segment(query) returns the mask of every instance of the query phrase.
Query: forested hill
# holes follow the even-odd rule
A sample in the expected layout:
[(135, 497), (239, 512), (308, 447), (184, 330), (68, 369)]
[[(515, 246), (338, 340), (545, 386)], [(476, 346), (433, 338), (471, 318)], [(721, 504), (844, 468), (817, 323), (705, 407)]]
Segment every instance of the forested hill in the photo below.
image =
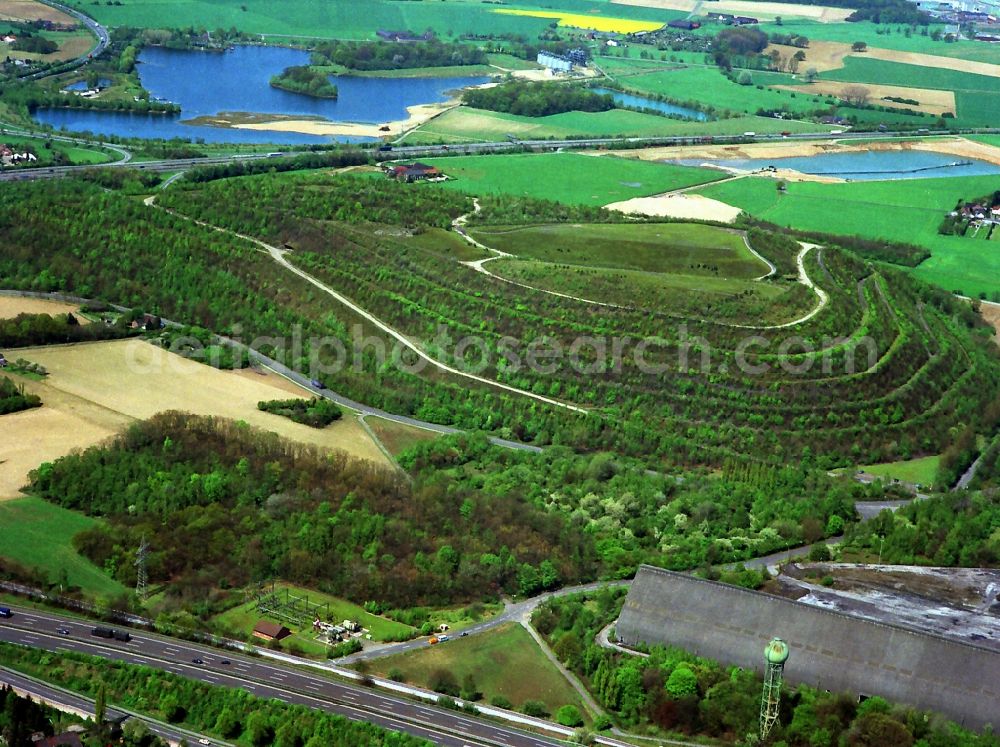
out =
[(207, 608), (206, 598), (219, 599), (222, 589), (242, 587), (252, 580), (279, 577), (357, 601), (377, 600), (390, 606), (439, 605), (480, 598), (503, 589), (517, 593), (519, 576), (570, 582), (594, 575), (592, 538), (567, 531), (566, 519), (528, 504), (518, 492), (483, 494), (464, 486), (450, 490), (432, 480), (415, 488), (401, 475), (347, 455), (294, 444), (238, 423), (172, 412), (134, 425), (112, 442), (43, 465), (31, 475), (30, 492), (65, 507), (109, 518), (73, 540), (81, 553), (128, 584), (134, 584), (134, 566), (126, 550), (145, 536), (154, 549), (148, 562), (151, 583), (170, 581), (169, 596)]

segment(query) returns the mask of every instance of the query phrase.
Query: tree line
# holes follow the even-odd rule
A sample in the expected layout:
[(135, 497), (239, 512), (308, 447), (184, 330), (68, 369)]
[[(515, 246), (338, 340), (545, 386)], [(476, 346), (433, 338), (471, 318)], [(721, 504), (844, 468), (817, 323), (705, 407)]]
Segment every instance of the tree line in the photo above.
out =
[(281, 73), (270, 78), (269, 84), (273, 87), (318, 98), (338, 99), (338, 88), (329, 80), (329, 75), (321, 71), (316, 70), (309, 66), (288, 66)]
[(57, 654), (0, 642), (0, 654), (7, 665), (92, 698), (104, 692), (109, 701), (197, 732), (255, 747), (427, 747), (430, 742), (399, 732), (391, 731), (364, 721), (355, 721), (321, 710), (252, 695), (245, 690), (212, 685), (148, 667), (73, 653)]
[(468, 89), (462, 94), (463, 103), (470, 107), (531, 117), (542, 117), (571, 111), (592, 112), (606, 111), (615, 108), (615, 102), (611, 94), (598, 94), (579, 86), (524, 82), (511, 82), (488, 88)]
[(361, 71), (480, 65), (489, 63), (486, 53), (474, 45), (444, 42), (435, 39), (419, 42), (399, 43), (376, 41), (365, 41), (359, 42), (336, 40), (321, 42), (315, 46), (311, 62), (315, 65), (338, 65), (353, 70)]

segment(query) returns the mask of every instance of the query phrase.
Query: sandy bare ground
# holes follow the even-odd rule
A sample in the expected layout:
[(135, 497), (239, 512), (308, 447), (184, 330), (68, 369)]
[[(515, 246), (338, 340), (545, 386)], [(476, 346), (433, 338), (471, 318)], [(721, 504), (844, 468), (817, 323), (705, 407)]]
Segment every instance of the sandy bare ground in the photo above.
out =
[(77, 25), (76, 19), (56, 9), (34, 0), (0, 0), (0, 19), (25, 21), (42, 20), (48, 20), (58, 23), (70, 25)]
[(777, 2), (749, 2), (745, 0), (722, 0), (708, 4), (698, 0), (612, 0), (613, 4), (618, 4), (688, 12), (721, 12), (748, 15), (769, 20), (779, 15), (784, 18), (799, 17), (827, 23), (844, 21), (852, 11), (848, 9)]
[(85, 448), (99, 442), (136, 419), (145, 419), (161, 411), (173, 409), (240, 420), (294, 441), (342, 450), (385, 465), (387, 460), (351, 413), (325, 429), (314, 429), (256, 409), (259, 400), (305, 396), (302, 390), (273, 372), (221, 371), (187, 360), (140, 340), (123, 341), (6, 350), (8, 357), (22, 357), (46, 367), (50, 376), (39, 382), (24, 380), (25, 388), (41, 396), (43, 408), (1, 417), (5, 435), (0, 441), (0, 497), (11, 497), (25, 482), (28, 471), (75, 448)]
[(980, 312), (984, 319), (994, 327), (997, 332), (993, 339), (1000, 346), (1000, 303), (986, 302), (981, 302)]
[[(808, 48), (805, 49), (806, 59), (800, 66), (801, 71), (813, 68), (820, 72), (838, 69), (844, 67), (844, 58), (848, 56), (867, 57), (884, 61), (920, 66), (953, 70), (993, 77), (1000, 77), (1000, 65), (929, 54), (870, 47), (866, 52), (858, 53), (852, 51), (850, 43), (842, 42), (811, 40)], [(770, 45), (765, 52), (776, 49), (784, 55), (794, 54), (798, 48), (781, 45)]]
[[(1000, 165), (1000, 148), (959, 137), (942, 137), (923, 140), (890, 141), (858, 144), (839, 142), (781, 142), (725, 146), (721, 145), (705, 145), (674, 147), (662, 147), (616, 152), (610, 150), (607, 154), (655, 161), (677, 159), (761, 159), (820, 155), (824, 153), (841, 153), (862, 151), (923, 150), (982, 160)], [(804, 176), (796, 173), (799, 178)]]
[[(216, 119), (216, 124), (241, 129), (292, 132), (324, 136), (343, 135), (363, 137), (382, 137), (395, 138), (410, 130), (425, 124), (436, 117), (458, 106), (460, 102), (457, 97), (448, 101), (430, 104), (420, 104), (407, 107), (408, 117), (404, 120), (400, 120), (379, 124), (371, 124), (317, 120), (306, 120), (286, 119), (267, 121), (265, 115), (261, 115), (262, 121), (247, 123), (232, 123), (223, 117)], [(509, 70), (512, 76), (526, 80), (537, 81), (560, 79), (565, 76), (554, 76), (546, 69)], [(593, 77), (597, 75), (597, 71), (588, 69), (583, 74), (575, 77)], [(498, 85), (490, 81), (475, 87), (484, 88)], [(499, 68), (500, 72), (509, 72)]]
[(686, 219), (709, 220), (732, 223), (742, 210), (739, 208), (717, 200), (698, 195), (669, 193), (650, 197), (640, 197), (605, 205), (607, 209), (620, 211), (629, 214), (639, 214), (653, 216), (661, 216)]
[[(9, 296), (0, 296), (0, 319), (12, 318), (20, 314), (48, 314), (52, 315), (64, 313), (73, 313), (77, 316), (80, 310), (78, 305), (40, 299)], [(79, 316), (81, 323), (87, 323), (89, 321)]]
[[(871, 103), (916, 110), (938, 116), (945, 112), (955, 113), (956, 105), (953, 91), (929, 89), (867, 83), (861, 84), (832, 81), (817, 81), (811, 84), (795, 85), (778, 85), (773, 87), (808, 94), (840, 97), (845, 88), (860, 86), (869, 90)], [(897, 103), (890, 101), (882, 101), (886, 97), (904, 98), (919, 101), (918, 105)]]

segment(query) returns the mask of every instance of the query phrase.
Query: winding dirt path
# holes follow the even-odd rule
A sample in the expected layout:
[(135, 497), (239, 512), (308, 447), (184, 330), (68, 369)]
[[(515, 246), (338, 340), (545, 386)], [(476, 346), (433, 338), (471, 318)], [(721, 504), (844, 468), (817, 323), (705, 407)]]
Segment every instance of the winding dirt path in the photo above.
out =
[(285, 255), (287, 251), (266, 243), (256, 238), (198, 220), (155, 204), (156, 198), (155, 194), (143, 200), (145, 205), (163, 210), (175, 216), (220, 233), (228, 234), (254, 244), (258, 249), (266, 252), (278, 264), (289, 272), (296, 275), (333, 298), (417, 355), (421, 359), (443, 372), (471, 380), (554, 406), (580, 413), (587, 413), (587, 409), (502, 383), (486, 377), (464, 371), (440, 362), (428, 354), (404, 335), (323, 282), (289, 262)]
[[(486, 245), (473, 238), (465, 228), (470, 216), (480, 212), (481, 208), (478, 200), (474, 200), (474, 212), (457, 217), (452, 223), (452, 228), (469, 243), (491, 255), (482, 259), (459, 262), (467, 267), (497, 280), (533, 291), (555, 296), (595, 306), (633, 311), (643, 311), (638, 308), (593, 300), (526, 284), (492, 273), (484, 267), (485, 263), (501, 259), (517, 259), (516, 255), (505, 252)], [(735, 328), (760, 330), (789, 328), (804, 323), (820, 312), (827, 304), (829, 299), (828, 294), (811, 280), (804, 266), (805, 256), (813, 249), (822, 249), (819, 245), (799, 242), (802, 248), (797, 256), (798, 282), (813, 290), (818, 300), (816, 306), (806, 314), (792, 321), (771, 325), (746, 325), (703, 319), (699, 321)], [(772, 262), (761, 255), (751, 246), (745, 233), (742, 238), (748, 250), (757, 258), (769, 267), (769, 272), (754, 279), (754, 281), (762, 281), (776, 274), (778, 269)]]

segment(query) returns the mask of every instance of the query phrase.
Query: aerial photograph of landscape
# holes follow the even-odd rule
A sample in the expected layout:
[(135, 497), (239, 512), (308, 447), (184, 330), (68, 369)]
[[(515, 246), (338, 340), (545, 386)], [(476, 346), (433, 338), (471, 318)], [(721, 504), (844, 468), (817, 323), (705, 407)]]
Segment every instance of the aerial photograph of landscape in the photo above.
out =
[(0, 0), (0, 747), (569, 747), (1000, 747), (1000, 0)]

